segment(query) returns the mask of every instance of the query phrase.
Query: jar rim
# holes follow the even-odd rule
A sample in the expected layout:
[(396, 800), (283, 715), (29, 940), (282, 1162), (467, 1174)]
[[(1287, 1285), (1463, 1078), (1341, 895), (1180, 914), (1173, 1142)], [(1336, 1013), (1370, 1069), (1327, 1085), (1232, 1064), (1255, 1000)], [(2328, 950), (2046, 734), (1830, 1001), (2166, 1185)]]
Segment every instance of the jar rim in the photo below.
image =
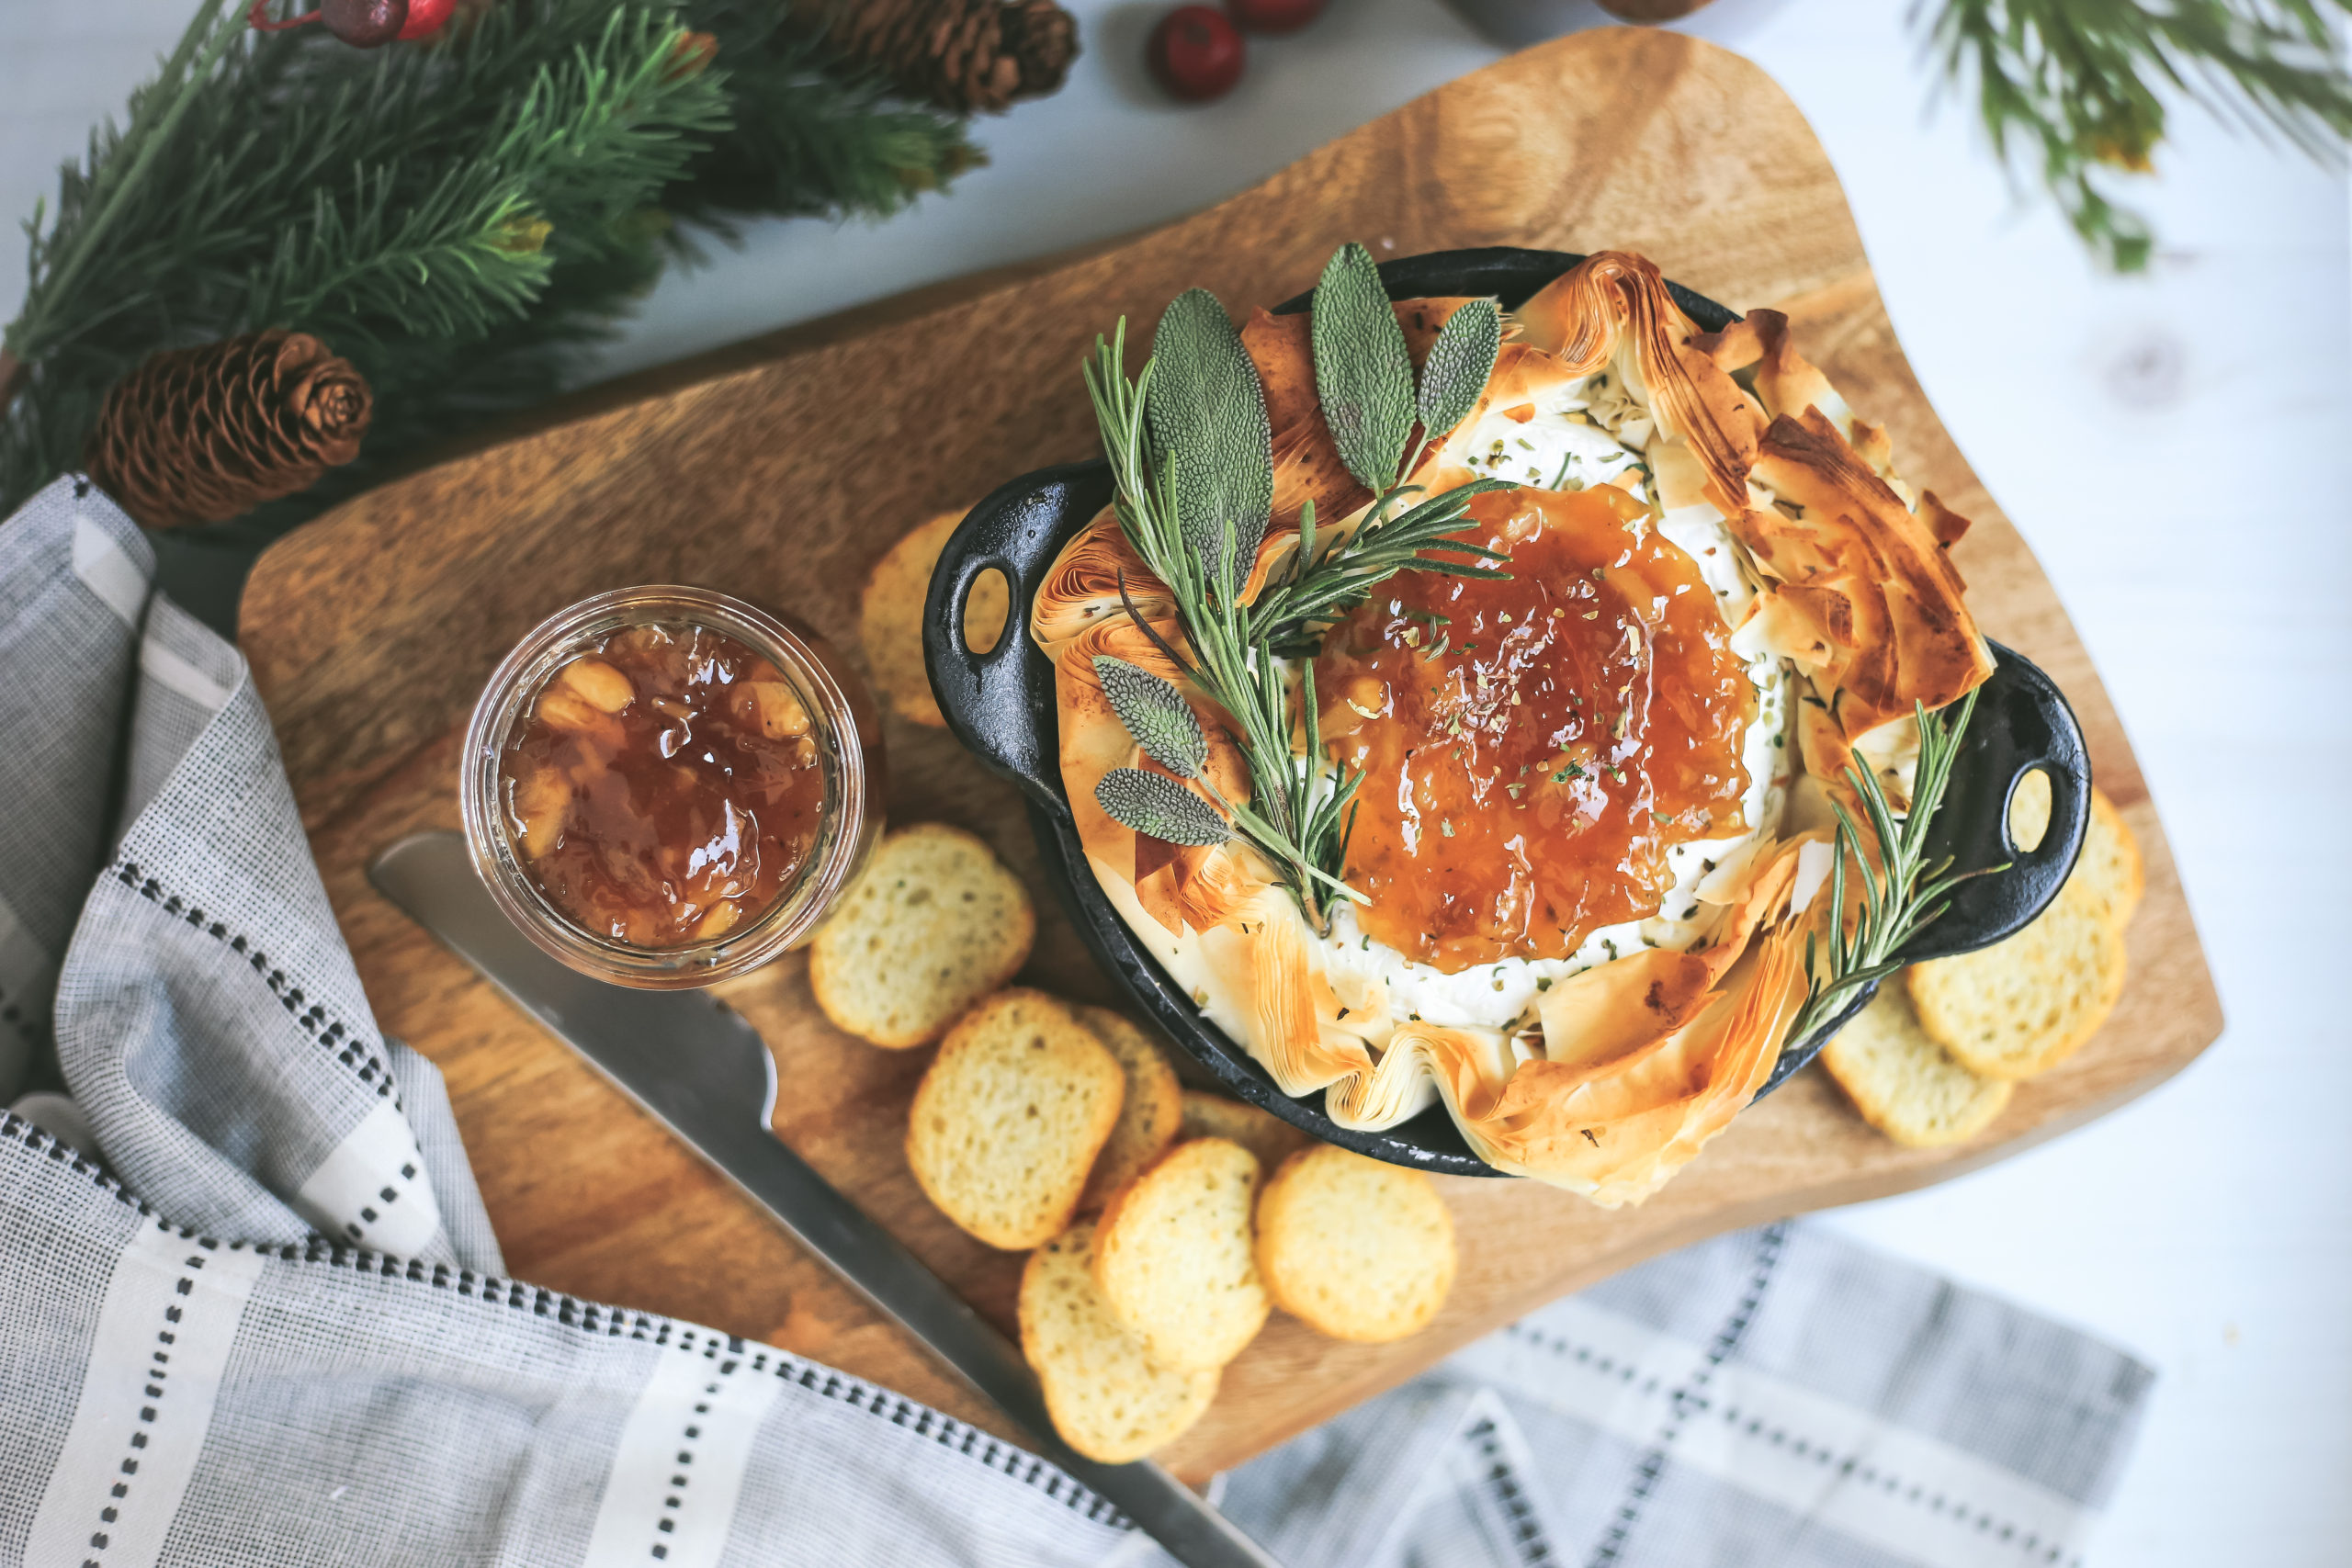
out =
[[(872, 835), (865, 831), (874, 790), (855, 706), (835, 674), (805, 638), (770, 613), (728, 593), (690, 585), (653, 584), (607, 591), (558, 610), (525, 635), (489, 677), (468, 721), (460, 766), (460, 806), (466, 842), (474, 870), (503, 913), (541, 950), (583, 974), (635, 988), (671, 989), (704, 987), (748, 972), (807, 939), (853, 877)], [(810, 712), (825, 787), (816, 841), (784, 889), (753, 918), (720, 937), (663, 948), (637, 946), (594, 931), (558, 908), (525, 869), (504, 818), (502, 760), (526, 709), (561, 665), (629, 626), (694, 625), (733, 638), (777, 667)]]

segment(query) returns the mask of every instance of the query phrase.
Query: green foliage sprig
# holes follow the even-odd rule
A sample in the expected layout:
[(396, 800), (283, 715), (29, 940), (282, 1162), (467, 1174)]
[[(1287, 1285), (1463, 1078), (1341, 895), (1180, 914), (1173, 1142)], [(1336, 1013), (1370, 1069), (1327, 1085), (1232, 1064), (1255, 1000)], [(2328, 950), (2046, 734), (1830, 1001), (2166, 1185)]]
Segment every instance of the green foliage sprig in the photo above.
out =
[[(1251, 785), (1246, 803), (1227, 797), (1207, 772), (1207, 736), (1178, 685), (1125, 660), (1099, 656), (1094, 667), (1122, 723), (1161, 773), (1116, 768), (1098, 783), (1096, 799), (1116, 821), (1172, 844), (1219, 845), (1238, 832), (1268, 856), (1310, 918), (1319, 920), (1332, 897), (1361, 899), (1340, 878), (1358, 774), (1326, 766), (1311, 658), (1298, 663), (1295, 682), (1284, 658), (1311, 654), (1321, 627), (1399, 570), (1492, 570), (1497, 553), (1450, 537), (1474, 496), (1509, 485), (1484, 479), (1395, 513), (1419, 488), (1405, 482), (1425, 449), (1470, 413), (1492, 372), (1500, 341), (1499, 314), (1490, 301), (1474, 302), (1450, 320), (1416, 384), (1406, 343), (1367, 252), (1352, 244), (1335, 256), (1316, 293), (1312, 333), (1318, 393), (1345, 465), (1377, 498), (1351, 538), (1319, 547), (1310, 506), (1286, 566), (1248, 603), (1243, 593), (1271, 519), (1273, 461), (1262, 389), (1238, 334), (1215, 298), (1197, 288), (1171, 302), (1156, 328), (1152, 355), (1134, 380), (1125, 376), (1125, 321), (1083, 368), (1115, 483), (1114, 513), (1127, 540), (1175, 598), (1185, 654), (1160, 637), (1126, 599), (1135, 624), (1232, 720)], [(1198, 783), (1220, 811), (1178, 781)]]
[(1476, 495), (1510, 486), (1493, 479), (1474, 481), (1392, 516), (1395, 506), (1422, 489), (1408, 482), (1429, 445), (1451, 433), (1474, 410), (1498, 359), (1502, 335), (1501, 313), (1493, 300), (1475, 299), (1458, 308), (1443, 325), (1415, 385), (1408, 347), (1369, 252), (1353, 243), (1333, 254), (1314, 293), (1311, 333), (1319, 399), (1344, 465), (1378, 499), (1360, 526), (1342, 537), (1319, 542), (1310, 503), (1289, 575), (1268, 584), (1252, 607), (1252, 630), (1285, 658), (1311, 653), (1327, 626), (1366, 601), (1373, 587), (1402, 569), (1453, 575), (1493, 572), (1497, 552), (1450, 537)]
[[(1182, 487), (1182, 474), (1246, 471), (1272, 451), (1242, 421), (1209, 420), (1154, 452), (1148, 444), (1161, 432), (1177, 437), (1179, 400), (1156, 429), (1147, 429), (1147, 415), (1163, 360), (1179, 367), (1169, 378), (1185, 386), (1210, 378), (1228, 357), (1213, 340), (1218, 324), (1230, 336), (1232, 325), (1212, 298), (1206, 312), (1180, 299), (1162, 318), (1152, 356), (1134, 381), (1125, 375), (1125, 321), (1085, 369), (1116, 486), (1114, 508), (1125, 537), (1174, 596), (1190, 660), (1162, 641), (1159, 650), (1230, 717), (1251, 779), (1248, 804), (1225, 797), (1205, 774), (1206, 743), (1189, 705), (1171, 682), (1126, 660), (1103, 660), (1116, 672), (1105, 686), (1124, 723), (1159, 765), (1215, 793), (1233, 829), (1189, 790), (1139, 769), (1115, 769), (1098, 784), (1097, 800), (1114, 820), (1170, 843), (1222, 844), (1237, 827), (1273, 862), (1306, 909), (1315, 912), (1328, 897), (1347, 892), (1335, 875), (1345, 841), (1344, 812), (1354, 781), (1331, 778), (1323, 768), (1310, 666), (1305, 675), (1306, 753), (1293, 753), (1289, 685), (1269, 646), (1250, 635), (1250, 615), (1238, 590), (1251, 570), (1238, 545), (1252, 531), (1261, 538), (1269, 516), (1185, 518), (1182, 498), (1232, 493), (1223, 486)], [(1135, 624), (1159, 640), (1129, 602)]]
[(30, 224), (28, 295), (0, 344), (17, 368), (0, 400), (0, 513), (77, 461), (107, 387), (151, 353), (276, 325), (316, 333), (356, 363), (376, 389), (376, 417), (362, 462), (238, 526), (266, 535), (368, 481), (420, 446), (554, 393), (687, 241), (682, 221), (718, 231), (748, 215), (891, 209), (977, 160), (954, 120), (897, 102), (784, 19), (786, 7), (697, 0), (500, 0), (437, 41), (356, 52), (316, 28), (257, 34), (231, 0), (205, 0), (156, 80), (134, 93), (125, 125), (102, 127)]
[[(958, 121), (934, 108), (895, 98), (882, 75), (852, 65), (794, 19), (793, 7), (768, 0), (682, 0), (681, 19), (716, 39), (715, 69), (721, 73), (730, 107), (730, 126), (692, 161), (684, 179), (664, 189), (662, 208), (676, 223), (729, 235), (746, 217), (890, 213), (985, 161)], [(684, 242), (692, 228), (672, 228), (673, 238)]]
[[(1830, 936), (1824, 965), (1814, 936), (1807, 937), (1805, 962), (1810, 988), (1784, 1039), (1792, 1045), (1831, 1020), (1858, 987), (1885, 978), (1903, 966), (1896, 955), (1905, 943), (1947, 910), (1952, 892), (1971, 877), (2007, 869), (2006, 864), (1980, 872), (1954, 873), (1949, 857), (1929, 864), (1926, 860), (1926, 840), (1943, 800), (1978, 694), (1973, 690), (1944, 712), (1932, 714), (1922, 705), (1914, 705), (1919, 740), (1909, 812), (1898, 822), (1871, 769), (1849, 764), (1845, 774), (1862, 805), (1877, 855), (1864, 853), (1862, 829), (1842, 802), (1834, 804), (1838, 820), (1828, 900), (1824, 912)], [(1845, 928), (1849, 863), (1861, 883), (1861, 897), (1850, 931)]]
[(2352, 0), (1942, 0), (1925, 30), (1948, 78), (1974, 93), (1980, 116), (1997, 154), (2038, 159), (2041, 176), (2082, 239), (2108, 264), (2125, 272), (2144, 267), (2154, 242), (2146, 220), (2112, 200), (2105, 187), (2117, 172), (2145, 172), (2165, 129), (2165, 92), (2177, 92), (2223, 118), (2274, 130), (2312, 155), (2332, 160), (2352, 138), (2352, 82), (2329, 18), (2352, 14)]

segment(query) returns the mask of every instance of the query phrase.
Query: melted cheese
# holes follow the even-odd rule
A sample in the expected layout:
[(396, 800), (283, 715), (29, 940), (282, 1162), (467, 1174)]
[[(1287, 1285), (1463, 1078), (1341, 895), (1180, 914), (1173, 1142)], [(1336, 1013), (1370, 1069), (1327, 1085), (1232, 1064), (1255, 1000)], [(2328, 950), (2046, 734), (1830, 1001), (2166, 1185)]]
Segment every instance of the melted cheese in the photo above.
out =
[[(1566, 959), (1504, 959), (1448, 973), (1408, 958), (1364, 934), (1350, 904), (1339, 907), (1324, 942), (1327, 970), (1340, 993), (1385, 997), (1391, 1021), (1508, 1030), (1531, 1019), (1542, 991), (1557, 981), (1644, 946), (1688, 949), (1703, 935), (1713, 912), (1699, 897), (1707, 876), (1735, 862), (1781, 821), (1787, 793), (1792, 699), (1788, 671), (1769, 653), (1748, 661), (1747, 673), (1758, 688), (1758, 711), (1741, 746), (1750, 784), (1743, 799), (1745, 831), (1679, 845), (1668, 853), (1675, 879), (1655, 915), (1600, 929)], [(1702, 504), (1662, 512), (1644, 453), (1655, 430), (1646, 413), (1605, 373), (1572, 384), (1541, 405), (1489, 412), (1472, 429), (1470, 464), (1481, 474), (1548, 489), (1577, 490), (1615, 480), (1651, 503), (1662, 536), (1691, 557), (1729, 625), (1737, 626), (1757, 592), (1757, 581), (1743, 552), (1713, 506)]]

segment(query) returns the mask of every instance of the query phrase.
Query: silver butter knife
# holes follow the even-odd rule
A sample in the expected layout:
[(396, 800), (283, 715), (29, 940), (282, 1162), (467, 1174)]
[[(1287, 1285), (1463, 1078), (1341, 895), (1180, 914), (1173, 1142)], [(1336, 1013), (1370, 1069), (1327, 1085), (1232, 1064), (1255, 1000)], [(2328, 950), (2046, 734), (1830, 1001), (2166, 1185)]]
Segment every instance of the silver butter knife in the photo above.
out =
[(773, 1057), (756, 1031), (718, 999), (698, 991), (655, 992), (617, 987), (579, 974), (539, 951), (501, 913), (474, 873), (459, 834), (431, 831), (403, 839), (369, 867), (375, 886), (583, 1057), (774, 1217), (785, 1229), (1023, 1428), (1035, 1451), (1110, 1501), (1187, 1568), (1278, 1568), (1274, 1562), (1207, 1503), (1154, 1462), (1104, 1464), (1079, 1455), (1056, 1437), (1038, 1384), (1016, 1348), (900, 1244), (835, 1190), (769, 1130), (777, 1088)]

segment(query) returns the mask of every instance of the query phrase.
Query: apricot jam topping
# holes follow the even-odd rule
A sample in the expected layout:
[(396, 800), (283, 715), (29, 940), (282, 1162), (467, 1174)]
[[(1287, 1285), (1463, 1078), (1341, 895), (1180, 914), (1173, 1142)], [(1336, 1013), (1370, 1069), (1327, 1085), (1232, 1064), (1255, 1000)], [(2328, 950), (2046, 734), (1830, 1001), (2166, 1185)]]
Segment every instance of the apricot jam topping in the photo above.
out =
[(537, 696), (502, 758), (502, 791), (509, 831), (528, 876), (557, 908), (587, 930), (638, 947), (664, 948), (713, 940), (757, 917), (789, 886), (817, 840), (826, 787), (809, 713), (776, 666), (726, 636), (692, 625), (645, 625), (618, 631), (595, 650), (561, 665)]
[(1680, 841), (1737, 833), (1748, 779), (1741, 751), (1757, 698), (1714, 599), (1690, 556), (1658, 534), (1642, 502), (1611, 486), (1566, 494), (1529, 488), (1482, 495), (1460, 537), (1508, 555), (1496, 577), (1406, 573), (1394, 578), (1328, 635), (1315, 671), (1323, 727), (1338, 761), (1364, 771), (1347, 859), (1346, 880), (1371, 901), (1356, 912), (1365, 934), (1405, 955), (1449, 973), (1509, 957), (1568, 957), (1598, 928), (1654, 914), (1672, 882), (1668, 852)]

